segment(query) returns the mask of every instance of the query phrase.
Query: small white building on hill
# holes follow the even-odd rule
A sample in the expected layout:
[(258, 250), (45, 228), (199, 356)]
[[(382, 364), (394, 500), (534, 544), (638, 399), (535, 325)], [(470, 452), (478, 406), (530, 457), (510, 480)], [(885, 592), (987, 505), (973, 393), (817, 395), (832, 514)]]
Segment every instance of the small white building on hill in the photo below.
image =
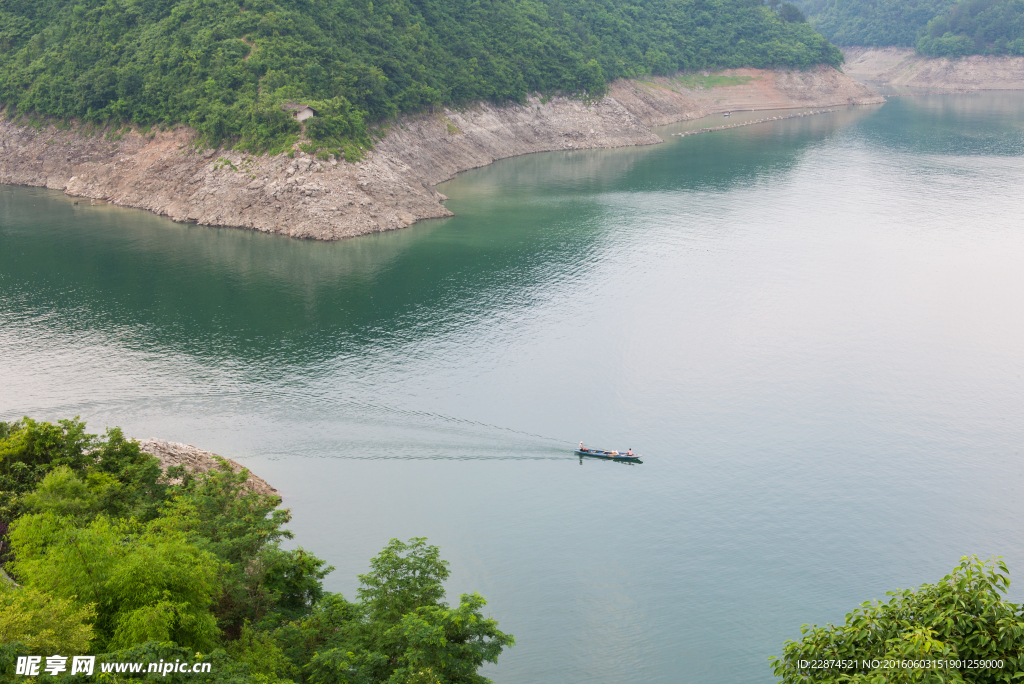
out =
[(291, 113), (292, 118), (300, 122), (317, 115), (318, 112), (308, 105), (297, 103), (286, 103), (282, 105), (283, 109)]

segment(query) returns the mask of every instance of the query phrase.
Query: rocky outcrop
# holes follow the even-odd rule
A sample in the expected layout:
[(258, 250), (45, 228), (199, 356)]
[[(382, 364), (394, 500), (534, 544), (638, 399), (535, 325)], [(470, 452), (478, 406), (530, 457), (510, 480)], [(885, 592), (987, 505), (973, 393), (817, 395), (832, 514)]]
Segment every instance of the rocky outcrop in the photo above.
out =
[(69, 194), (152, 211), (177, 221), (245, 228), (303, 238), (335, 239), (402, 227), (419, 218), (447, 216), (438, 193), (402, 173), (401, 166), (378, 154), (363, 164), (351, 164), (316, 160), (306, 155), (259, 157), (226, 150), (195, 150), (193, 132), (183, 127), (147, 136), (133, 130), (121, 136), (103, 132), (90, 135), (88, 129), (60, 130), (48, 125), (38, 129), (3, 120), (0, 124), (0, 183), (39, 186), (63, 190)]
[(731, 110), (831, 106), (882, 102), (882, 97), (834, 69), (822, 67), (804, 72), (740, 69), (702, 76), (614, 82), (608, 95), (595, 103), (562, 97), (529, 99), (525, 104), (498, 106), (486, 104), (400, 118), (361, 163), (315, 159), (297, 150), (291, 156), (253, 156), (230, 150), (196, 150), (194, 133), (186, 128), (150, 133), (81, 127), (33, 126), (8, 118), (0, 120), (0, 183), (49, 187), (77, 196), (153, 211), (177, 221), (245, 228), (303, 238), (332, 240), (405, 227), (418, 219), (450, 216), (434, 186), (461, 171), (489, 164), (497, 159), (535, 152), (654, 144), (662, 141), (649, 127)]
[[(171, 442), (159, 439), (143, 439), (138, 441), (141, 451), (155, 456), (160, 462), (162, 469), (166, 469), (173, 466), (183, 466), (189, 471), (196, 473), (204, 473), (216, 467), (219, 463), (218, 458), (223, 458), (188, 444)], [(250, 490), (263, 495), (278, 495), (278, 491), (260, 478), (250, 472), (245, 484)], [(230, 466), (234, 472), (238, 473), (245, 469), (242, 465), (230, 459), (224, 459)]]
[(926, 57), (917, 54), (913, 48), (879, 48), (849, 47), (843, 48), (846, 59), (844, 70), (849, 76), (860, 81), (880, 85), (899, 86), (940, 90), (972, 91), (977, 90), (1024, 90), (1024, 57), (1007, 57), (975, 55), (955, 59)]
[(647, 125), (664, 125), (730, 111), (826, 107), (883, 103), (885, 99), (869, 87), (832, 68), (820, 67), (806, 71), (736, 69), (716, 74), (719, 81), (731, 81), (732, 84), (713, 87), (694, 87), (694, 79), (658, 77), (642, 81), (617, 81), (611, 85), (609, 96), (621, 103)]

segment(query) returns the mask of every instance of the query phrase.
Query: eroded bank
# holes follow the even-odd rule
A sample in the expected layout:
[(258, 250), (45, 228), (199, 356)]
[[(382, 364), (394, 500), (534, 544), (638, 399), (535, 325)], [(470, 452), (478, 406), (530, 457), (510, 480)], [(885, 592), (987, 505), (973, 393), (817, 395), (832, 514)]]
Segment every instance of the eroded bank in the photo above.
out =
[(843, 48), (846, 59), (844, 71), (854, 79), (880, 85), (956, 91), (995, 90), (1024, 90), (1024, 57), (1008, 56), (974, 55), (954, 59), (919, 56), (914, 49), (893, 47), (881, 48), (849, 47)]
[(315, 159), (297, 150), (293, 156), (254, 156), (227, 149), (195, 149), (195, 133), (186, 127), (144, 135), (136, 130), (116, 135), (79, 126), (64, 130), (52, 125), (34, 127), (5, 118), (0, 121), (0, 183), (47, 187), (73, 195), (156, 212), (177, 221), (249, 229), (301, 238), (333, 240), (401, 228), (421, 219), (450, 216), (434, 186), (465, 170), (483, 166), (501, 158), (543, 151), (621, 147), (663, 142), (650, 128), (725, 111), (874, 104), (885, 101), (875, 91), (828, 66), (806, 71), (738, 69), (719, 73), (620, 81), (611, 84), (608, 95), (595, 103), (563, 97), (529, 99), (524, 105), (497, 106), (490, 104), (401, 117), (361, 163)]

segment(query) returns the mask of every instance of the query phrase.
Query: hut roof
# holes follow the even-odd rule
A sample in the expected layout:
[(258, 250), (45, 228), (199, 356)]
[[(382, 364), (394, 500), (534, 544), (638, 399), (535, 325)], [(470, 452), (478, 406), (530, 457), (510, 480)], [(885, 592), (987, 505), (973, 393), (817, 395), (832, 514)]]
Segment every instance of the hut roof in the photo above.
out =
[(300, 111), (308, 108), (309, 109), (314, 112), (318, 111), (307, 104), (297, 103), (284, 103), (281, 108), (286, 111)]

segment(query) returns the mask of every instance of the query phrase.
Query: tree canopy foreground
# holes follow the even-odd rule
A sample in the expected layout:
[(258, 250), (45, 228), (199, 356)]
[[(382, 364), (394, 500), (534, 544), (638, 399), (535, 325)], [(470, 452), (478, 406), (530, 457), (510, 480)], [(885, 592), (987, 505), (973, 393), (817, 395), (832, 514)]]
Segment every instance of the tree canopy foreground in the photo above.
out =
[[(248, 470), (236, 474), (225, 460), (208, 473), (194, 474), (180, 467), (162, 471), (159, 462), (114, 428), (101, 437), (86, 433), (85, 424), (75, 418), (53, 424), (26, 419), (0, 425), (0, 562), (0, 681), (12, 680), (18, 656), (95, 655), (97, 663), (178, 661), (210, 663), (209, 673), (103, 674), (104, 681), (121, 682), (142, 680), (237, 684), (487, 684), (478, 670), (515, 643), (484, 610), (487, 601), (477, 593), (464, 594), (454, 607), (445, 602), (449, 565), (426, 539), (392, 540), (370, 563), (355, 601), (324, 590), (323, 580), (333, 568), (303, 548), (285, 548), (290, 511), (280, 508), (281, 499), (247, 489)], [(94, 677), (68, 672), (56, 677), (41, 673), (38, 681), (88, 682)]]
[(782, 656), (771, 660), (776, 677), (785, 684), (902, 684), (906, 683), (939, 684), (961, 683), (990, 684), (1018, 682), (1024, 679), (1024, 606), (1005, 600), (1010, 583), (1008, 568), (1002, 560), (983, 560), (970, 556), (962, 558), (959, 566), (936, 583), (888, 593), (888, 601), (867, 601), (847, 615), (843, 625), (803, 626), (801, 639), (785, 643)]

